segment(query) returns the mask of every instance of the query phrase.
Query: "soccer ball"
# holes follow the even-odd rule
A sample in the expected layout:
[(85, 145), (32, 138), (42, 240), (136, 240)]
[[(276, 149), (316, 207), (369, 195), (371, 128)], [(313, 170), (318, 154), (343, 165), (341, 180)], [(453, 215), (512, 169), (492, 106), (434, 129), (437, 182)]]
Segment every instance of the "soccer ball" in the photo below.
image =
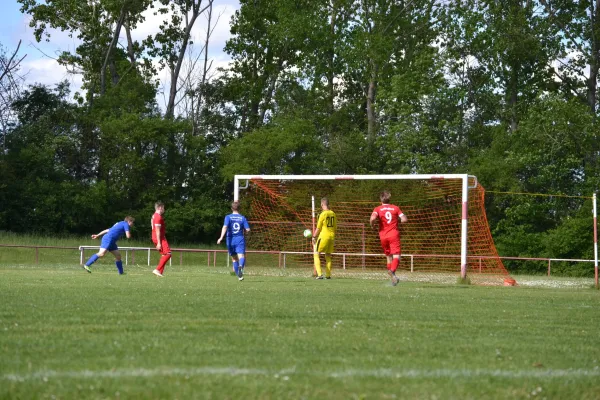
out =
[(304, 237), (308, 238), (312, 237), (312, 233), (310, 229), (306, 229), (305, 231), (304, 229), (303, 235)]

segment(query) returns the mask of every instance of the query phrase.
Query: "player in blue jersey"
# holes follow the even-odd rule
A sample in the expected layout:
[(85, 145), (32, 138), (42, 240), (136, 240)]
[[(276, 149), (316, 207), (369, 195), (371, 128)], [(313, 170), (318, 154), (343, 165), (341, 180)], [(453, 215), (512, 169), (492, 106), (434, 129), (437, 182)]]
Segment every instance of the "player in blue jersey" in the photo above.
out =
[(123, 274), (123, 267), (121, 259), (121, 255), (118, 250), (117, 241), (125, 235), (128, 239), (131, 237), (130, 229), (133, 225), (134, 221), (134, 217), (128, 216), (122, 221), (118, 222), (108, 229), (106, 229), (99, 233), (91, 235), (92, 239), (94, 239), (103, 236), (101, 242), (100, 249), (98, 253), (91, 256), (87, 261), (83, 267), (87, 272), (91, 273), (91, 265), (106, 254), (107, 251), (112, 253), (116, 259), (115, 263), (118, 270), (119, 274)]
[(233, 263), (233, 269), (241, 282), (243, 279), (243, 271), (245, 264), (245, 238), (244, 233), (250, 231), (250, 228), (247, 219), (239, 213), (240, 204), (236, 200), (231, 204), (232, 213), (226, 216), (224, 222), (220, 238), (216, 241), (219, 245), (226, 234), (227, 236), (226, 244)]

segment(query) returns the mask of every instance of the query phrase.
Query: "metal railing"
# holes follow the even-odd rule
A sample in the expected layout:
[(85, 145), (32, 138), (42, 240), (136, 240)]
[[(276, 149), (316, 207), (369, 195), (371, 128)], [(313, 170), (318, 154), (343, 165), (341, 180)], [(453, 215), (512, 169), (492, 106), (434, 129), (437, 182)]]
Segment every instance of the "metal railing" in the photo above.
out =
[[(211, 254), (212, 256), (212, 265), (216, 267), (216, 259), (217, 253), (227, 253), (227, 250), (199, 249), (172, 248), (170, 252), (179, 252), (179, 257), (180, 265), (183, 265), (183, 253), (207, 253), (207, 265), (211, 267)], [(144, 252), (147, 260), (147, 265), (150, 266), (151, 262), (151, 255), (152, 251), (156, 251), (156, 248), (152, 247), (119, 247), (119, 250), (125, 252), (125, 265), (128, 265), (131, 258), (131, 264), (135, 263), (135, 251)], [(80, 251), (80, 264), (84, 264), (85, 250), (90, 249), (97, 250), (100, 246), (79, 246), (78, 250)], [(173, 256), (169, 261), (171, 266), (172, 264)]]
[[(83, 265), (86, 250), (97, 250), (100, 246), (82, 246), (76, 247), (54, 246), (28, 245), (18, 245), (0, 244), (0, 248), (22, 248), (34, 250), (34, 262), (39, 265), (39, 249), (62, 250), (68, 250), (79, 251), (80, 255), (79, 260)], [(227, 254), (227, 250), (221, 249), (196, 249), (175, 248), (171, 249), (173, 253), (179, 253), (179, 264), (183, 266), (183, 253), (205, 253), (207, 257), (207, 266), (217, 266), (217, 254)], [(551, 276), (552, 262), (575, 262), (594, 263), (594, 260), (584, 259), (570, 259), (535, 257), (516, 257), (500, 256), (499, 258), (503, 260), (532, 261), (547, 262), (547, 276)], [(142, 252), (148, 267), (151, 263), (151, 253), (156, 249), (152, 247), (122, 247), (118, 248), (125, 253), (125, 265), (135, 264), (136, 252)], [(278, 268), (286, 268), (288, 255), (312, 255), (312, 252), (274, 251), (247, 250), (246, 253), (251, 254), (270, 254), (278, 256)], [(414, 273), (415, 259), (420, 258), (455, 258), (460, 259), (460, 255), (436, 255), (414, 254), (402, 254), (402, 258), (410, 258), (410, 271)], [(340, 252), (331, 254), (342, 257), (342, 268), (346, 269), (348, 257), (383, 257), (383, 254), (372, 254)], [(479, 270), (481, 271), (483, 260), (497, 258), (493, 256), (467, 256), (472, 260), (478, 260)], [(228, 267), (230, 262), (230, 258), (226, 257)], [(172, 266), (173, 257), (170, 261)], [(475, 269), (471, 267), (472, 272)]]

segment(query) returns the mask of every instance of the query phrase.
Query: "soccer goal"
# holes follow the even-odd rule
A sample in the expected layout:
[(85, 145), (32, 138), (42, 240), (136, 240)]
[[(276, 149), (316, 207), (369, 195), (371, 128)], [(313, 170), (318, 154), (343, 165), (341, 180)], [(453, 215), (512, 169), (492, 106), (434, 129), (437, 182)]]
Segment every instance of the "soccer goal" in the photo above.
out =
[(392, 192), (391, 202), (399, 206), (409, 221), (400, 225), (402, 252), (400, 270), (406, 280), (454, 282), (461, 278), (480, 284), (502, 284), (508, 275), (497, 253), (488, 225), (484, 205), (484, 190), (475, 177), (464, 174), (441, 175), (267, 175), (236, 175), (234, 182), (234, 200), (240, 201), (244, 213), (250, 221), (252, 231), (248, 239), (248, 249), (281, 252), (286, 255), (286, 268), (303, 268), (308, 272), (312, 262), (312, 242), (301, 234), (306, 229), (314, 230), (315, 219), (320, 211), (314, 209), (315, 202), (318, 208), (321, 197), (328, 197), (331, 209), (337, 214), (338, 226), (335, 240), (334, 267), (346, 273), (385, 272), (385, 261), (377, 232), (370, 227), (369, 218), (374, 208), (379, 205), (379, 193), (384, 189)]

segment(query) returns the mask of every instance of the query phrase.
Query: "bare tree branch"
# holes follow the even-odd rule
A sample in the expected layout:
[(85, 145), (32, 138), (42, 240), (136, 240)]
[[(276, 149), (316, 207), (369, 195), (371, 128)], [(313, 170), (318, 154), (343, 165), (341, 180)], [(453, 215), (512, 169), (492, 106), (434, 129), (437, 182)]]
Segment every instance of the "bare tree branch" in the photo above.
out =
[(0, 47), (0, 146), (3, 152), (6, 147), (6, 135), (11, 123), (17, 118), (12, 107), (13, 102), (17, 99), (21, 91), (24, 78), (17, 73), (23, 60), (25, 59), (26, 55), (18, 58), (18, 54), (20, 49), (21, 42), (20, 40), (17, 46), (10, 56), (7, 55), (3, 48)]
[(15, 62), (14, 60), (18, 53), (21, 44), (21, 40), (19, 40), (17, 47), (10, 58), (5, 62), (1, 59), (3, 68), (0, 72), (0, 81), (8, 74), (10, 74), (18, 68), (20, 64), (27, 55), (24, 55), (22, 58)]

